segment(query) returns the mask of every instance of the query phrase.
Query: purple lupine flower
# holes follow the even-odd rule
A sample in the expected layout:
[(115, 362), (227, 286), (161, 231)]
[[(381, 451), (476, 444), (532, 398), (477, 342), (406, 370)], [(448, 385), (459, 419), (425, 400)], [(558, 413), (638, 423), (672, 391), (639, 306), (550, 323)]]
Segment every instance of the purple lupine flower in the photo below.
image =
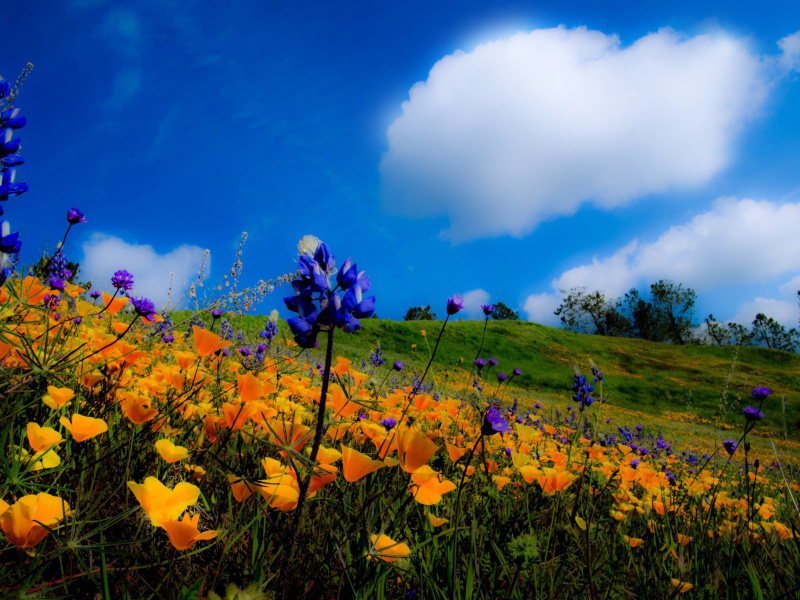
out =
[(0, 237), (0, 252), (7, 254), (16, 254), (20, 251), (22, 243), (19, 239), (19, 232), (15, 232), (8, 235)]
[(60, 291), (64, 291), (65, 287), (65, 283), (63, 279), (52, 275), (49, 279), (49, 284), (51, 289), (59, 290)]
[(747, 421), (756, 421), (760, 419), (765, 417), (765, 414), (756, 407), (746, 407), (743, 411)]
[(85, 215), (77, 208), (71, 208), (67, 213), (67, 219), (70, 225), (74, 225), (80, 223), (85, 223), (86, 221)]
[(481, 305), (481, 308), (484, 314), (484, 315), (488, 317), (493, 311), (495, 307), (492, 305)]
[(144, 297), (140, 298), (131, 297), (131, 302), (137, 315), (149, 320), (158, 313), (157, 312), (154, 303), (150, 300)]
[(733, 455), (736, 450), (738, 446), (734, 440), (727, 440), (722, 442), (723, 447), (727, 451), (729, 455)]
[(112, 286), (118, 290), (129, 291), (133, 289), (134, 281), (133, 275), (126, 270), (119, 270), (114, 273), (111, 280)]
[(453, 297), (449, 297), (447, 301), (446, 311), (448, 315), (454, 315), (463, 309), (463, 299), (457, 292)]
[(393, 366), (393, 369), (399, 372), (402, 372), (404, 365), (401, 361), (396, 361)]
[(752, 389), (751, 394), (751, 398), (759, 400), (763, 400), (764, 399), (771, 394), (772, 390), (770, 388), (762, 387)]

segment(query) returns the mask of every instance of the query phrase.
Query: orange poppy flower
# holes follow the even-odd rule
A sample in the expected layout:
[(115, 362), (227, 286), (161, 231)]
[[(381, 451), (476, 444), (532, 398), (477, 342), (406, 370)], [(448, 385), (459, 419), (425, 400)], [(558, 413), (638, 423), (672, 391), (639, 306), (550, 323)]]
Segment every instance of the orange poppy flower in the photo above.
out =
[(195, 515), (191, 518), (186, 513), (181, 521), (173, 520), (163, 522), (161, 526), (166, 531), (173, 546), (178, 550), (185, 550), (193, 546), (199, 541), (212, 539), (218, 536), (218, 531), (214, 530), (206, 531), (201, 533), (197, 527), (199, 520), (199, 515)]
[(416, 471), (411, 477), (413, 484), (409, 488), (417, 502), (427, 506), (437, 504), (441, 501), (442, 495), (458, 488), (452, 481), (440, 478), (439, 474), (432, 470), (429, 466), (425, 465)]
[(28, 495), (20, 498), (15, 504), (10, 506), (0, 514), (0, 527), (8, 540), (19, 549), (30, 548), (40, 543), (58, 523), (71, 514), (68, 504), (58, 497), (43, 493)]
[(577, 477), (568, 471), (562, 471), (551, 468), (544, 468), (544, 474), (536, 479), (542, 488), (544, 493), (549, 494), (562, 491), (570, 486)]
[(66, 417), (61, 417), (59, 421), (70, 433), (76, 442), (81, 442), (106, 432), (108, 429), (106, 422), (101, 419), (83, 416), (79, 414), (73, 414), (71, 423)]
[(370, 473), (376, 470), (386, 466), (383, 461), (370, 459), (370, 457), (351, 448), (346, 446), (342, 446), (342, 472), (345, 480), (351, 483), (356, 482)]
[(433, 527), (437, 528), (449, 522), (449, 519), (439, 517), (428, 512), (428, 517)]
[(631, 547), (631, 548), (635, 548), (642, 544), (644, 540), (640, 538), (629, 537), (625, 535), (623, 536), (625, 540)]
[(72, 399), (74, 396), (74, 391), (69, 388), (60, 388), (53, 386), (48, 386), (48, 394), (42, 397), (42, 400), (46, 405), (55, 410), (59, 409)]
[(695, 586), (687, 582), (681, 582), (679, 579), (671, 578), (672, 585), (678, 593), (685, 593), (691, 590)]
[(180, 482), (171, 490), (153, 476), (146, 478), (142, 485), (132, 481), (127, 482), (128, 487), (132, 491), (154, 526), (160, 526), (161, 521), (176, 520), (185, 509), (196, 503), (200, 495), (200, 489), (195, 485), (185, 482)]
[(199, 356), (204, 357), (224, 348), (232, 345), (232, 341), (222, 340), (220, 336), (200, 327), (193, 325), (192, 327), (196, 350)]
[(130, 300), (126, 297), (115, 297), (105, 293), (106, 292), (101, 292), (105, 309), (111, 316), (116, 315)]
[(408, 473), (413, 473), (425, 464), (433, 455), (438, 450), (438, 446), (426, 436), (417, 430), (403, 428), (398, 430), (397, 435), (397, 440), (398, 456), (401, 468)]
[(371, 543), (369, 553), (371, 556), (375, 556), (387, 562), (393, 562), (398, 559), (408, 557), (411, 553), (410, 549), (406, 543), (396, 542), (384, 534), (378, 535), (373, 534), (371, 537)]
[(188, 458), (189, 451), (186, 447), (180, 446), (176, 446), (170, 439), (160, 439), (155, 444), (156, 449), (160, 455), (167, 463), (171, 464)]
[(228, 479), (232, 489), (232, 493), (234, 497), (238, 502), (242, 502), (246, 499), (251, 496), (254, 485), (247, 482), (237, 476), (232, 474), (228, 474)]
[(64, 441), (60, 433), (49, 427), (42, 427), (34, 422), (27, 423), (27, 435), (30, 446), (36, 452), (43, 452), (54, 446), (59, 444)]
[(237, 384), (239, 394), (243, 402), (251, 402), (257, 400), (263, 396), (263, 386), (257, 377), (251, 373), (248, 372), (243, 375), (237, 375)]
[(150, 407), (150, 402), (148, 398), (140, 396), (141, 397), (132, 397), (125, 400), (120, 403), (120, 407), (124, 413), (133, 424), (139, 425), (152, 419), (160, 412), (156, 409)]

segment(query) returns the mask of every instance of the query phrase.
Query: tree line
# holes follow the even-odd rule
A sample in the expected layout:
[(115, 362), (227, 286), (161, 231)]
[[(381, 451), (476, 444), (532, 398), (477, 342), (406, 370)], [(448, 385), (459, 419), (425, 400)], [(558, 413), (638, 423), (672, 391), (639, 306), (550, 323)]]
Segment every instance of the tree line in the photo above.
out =
[(563, 327), (571, 331), (589, 334), (640, 339), (684, 345), (689, 344), (734, 345), (764, 347), (792, 352), (800, 348), (800, 333), (794, 328), (787, 330), (785, 326), (760, 312), (749, 327), (740, 324), (719, 322), (710, 314), (704, 321), (705, 327), (700, 327), (695, 314), (696, 291), (665, 279), (650, 285), (649, 295), (642, 294), (634, 287), (621, 298), (608, 299), (602, 291), (589, 292), (585, 286), (560, 291), (564, 298), (554, 314), (560, 317)]

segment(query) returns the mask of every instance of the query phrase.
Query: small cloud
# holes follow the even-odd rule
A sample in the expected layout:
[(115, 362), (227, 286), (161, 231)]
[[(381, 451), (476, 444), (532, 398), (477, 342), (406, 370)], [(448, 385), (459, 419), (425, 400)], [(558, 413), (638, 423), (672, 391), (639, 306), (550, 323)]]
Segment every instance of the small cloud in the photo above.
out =
[(131, 100), (141, 88), (142, 84), (141, 71), (137, 68), (130, 68), (122, 71), (117, 74), (113, 81), (111, 92), (105, 104), (112, 108), (121, 108)]
[(554, 293), (542, 293), (529, 296), (524, 304), (524, 308), (530, 321), (553, 327), (558, 327), (560, 323), (559, 317), (554, 314), (561, 302), (561, 295)]
[(484, 318), (481, 305), (489, 304), (490, 294), (482, 289), (476, 289), (463, 294), (463, 311), (470, 319), (480, 319)]
[(788, 71), (800, 71), (800, 31), (785, 37), (778, 41), (778, 45), (781, 50), (781, 54), (779, 58), (779, 63), (782, 68)]
[[(111, 291), (110, 280), (115, 271), (124, 269), (133, 274), (135, 283), (132, 295), (149, 297), (159, 308), (167, 307), (170, 281), (173, 285), (172, 298), (173, 306), (181, 299), (197, 276), (205, 250), (197, 246), (183, 245), (163, 255), (157, 253), (151, 245), (130, 244), (117, 237), (95, 232), (82, 246), (84, 255), (81, 263), (81, 277), (91, 281), (95, 290)], [(210, 258), (206, 263), (206, 274), (210, 273)]]
[(141, 35), (141, 28), (138, 17), (132, 11), (122, 8), (118, 8), (108, 13), (100, 27), (100, 32), (106, 37), (109, 44), (113, 49), (129, 56), (133, 56), (138, 55), (140, 51)]
[(755, 300), (742, 304), (739, 308), (736, 315), (731, 321), (737, 323), (747, 326), (751, 325), (757, 314), (762, 313), (769, 317), (773, 318), (788, 329), (797, 328), (798, 314), (798, 307), (797, 303), (774, 299), (757, 297)]
[[(749, 52), (746, 41), (722, 33), (687, 37), (667, 28), (649, 34), (624, 47), (617, 36), (583, 28), (569, 29), (562, 27), (519, 33), (509, 38), (479, 45), (475, 50), (445, 56), (432, 67), (427, 79), (412, 86), (402, 114), (387, 130), (388, 149), (381, 161), (381, 199), (385, 210), (411, 218), (446, 216), (451, 226), (442, 235), (455, 242), (505, 235), (523, 237), (544, 220), (572, 215), (587, 201), (607, 210), (652, 193), (704, 184), (730, 164), (738, 132), (747, 121), (758, 116), (771, 86), (770, 61)], [(795, 38), (784, 39), (784, 56), (794, 55)]]
[(800, 292), (800, 275), (797, 275), (790, 280), (779, 288), (780, 293), (784, 298), (793, 299), (798, 299), (798, 292)]

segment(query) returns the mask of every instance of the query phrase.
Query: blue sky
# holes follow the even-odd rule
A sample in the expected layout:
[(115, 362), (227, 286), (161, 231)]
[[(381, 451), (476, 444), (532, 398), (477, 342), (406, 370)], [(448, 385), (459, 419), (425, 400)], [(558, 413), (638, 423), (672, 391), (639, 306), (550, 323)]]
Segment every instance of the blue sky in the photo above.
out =
[[(99, 285), (120, 267), (135, 273), (138, 291), (164, 302), (172, 270), (177, 297), (196, 274), (204, 249), (211, 251), (206, 291), (231, 269), (242, 231), (248, 232), (240, 287), (293, 270), (297, 239), (311, 233), (327, 242), (340, 262), (350, 256), (371, 275), (379, 317), (401, 318), (408, 306), (429, 304), (442, 316), (447, 295), (467, 293), (474, 310), (481, 301), (502, 301), (533, 320), (553, 324), (560, 288), (583, 284), (616, 295), (665, 277), (698, 289), (698, 316), (748, 321), (761, 310), (794, 327), (800, 278), (800, 46), (800, 5), (795, 2), (713, 2), (434, 3), (312, 2), (187, 2), (178, 9), (161, 2), (73, 0), (40, 6), (22, 3), (0, 23), (4, 46), (0, 74), (12, 80), (28, 60), (36, 65), (17, 102), (29, 119), (22, 137), (27, 162), (17, 173), (31, 191), (7, 203), (5, 216), (24, 239), (22, 262), (30, 263), (60, 239), (67, 209), (79, 206), (89, 221), (71, 233), (65, 252)], [(280, 288), (259, 306), (259, 313), (282, 307)]]

